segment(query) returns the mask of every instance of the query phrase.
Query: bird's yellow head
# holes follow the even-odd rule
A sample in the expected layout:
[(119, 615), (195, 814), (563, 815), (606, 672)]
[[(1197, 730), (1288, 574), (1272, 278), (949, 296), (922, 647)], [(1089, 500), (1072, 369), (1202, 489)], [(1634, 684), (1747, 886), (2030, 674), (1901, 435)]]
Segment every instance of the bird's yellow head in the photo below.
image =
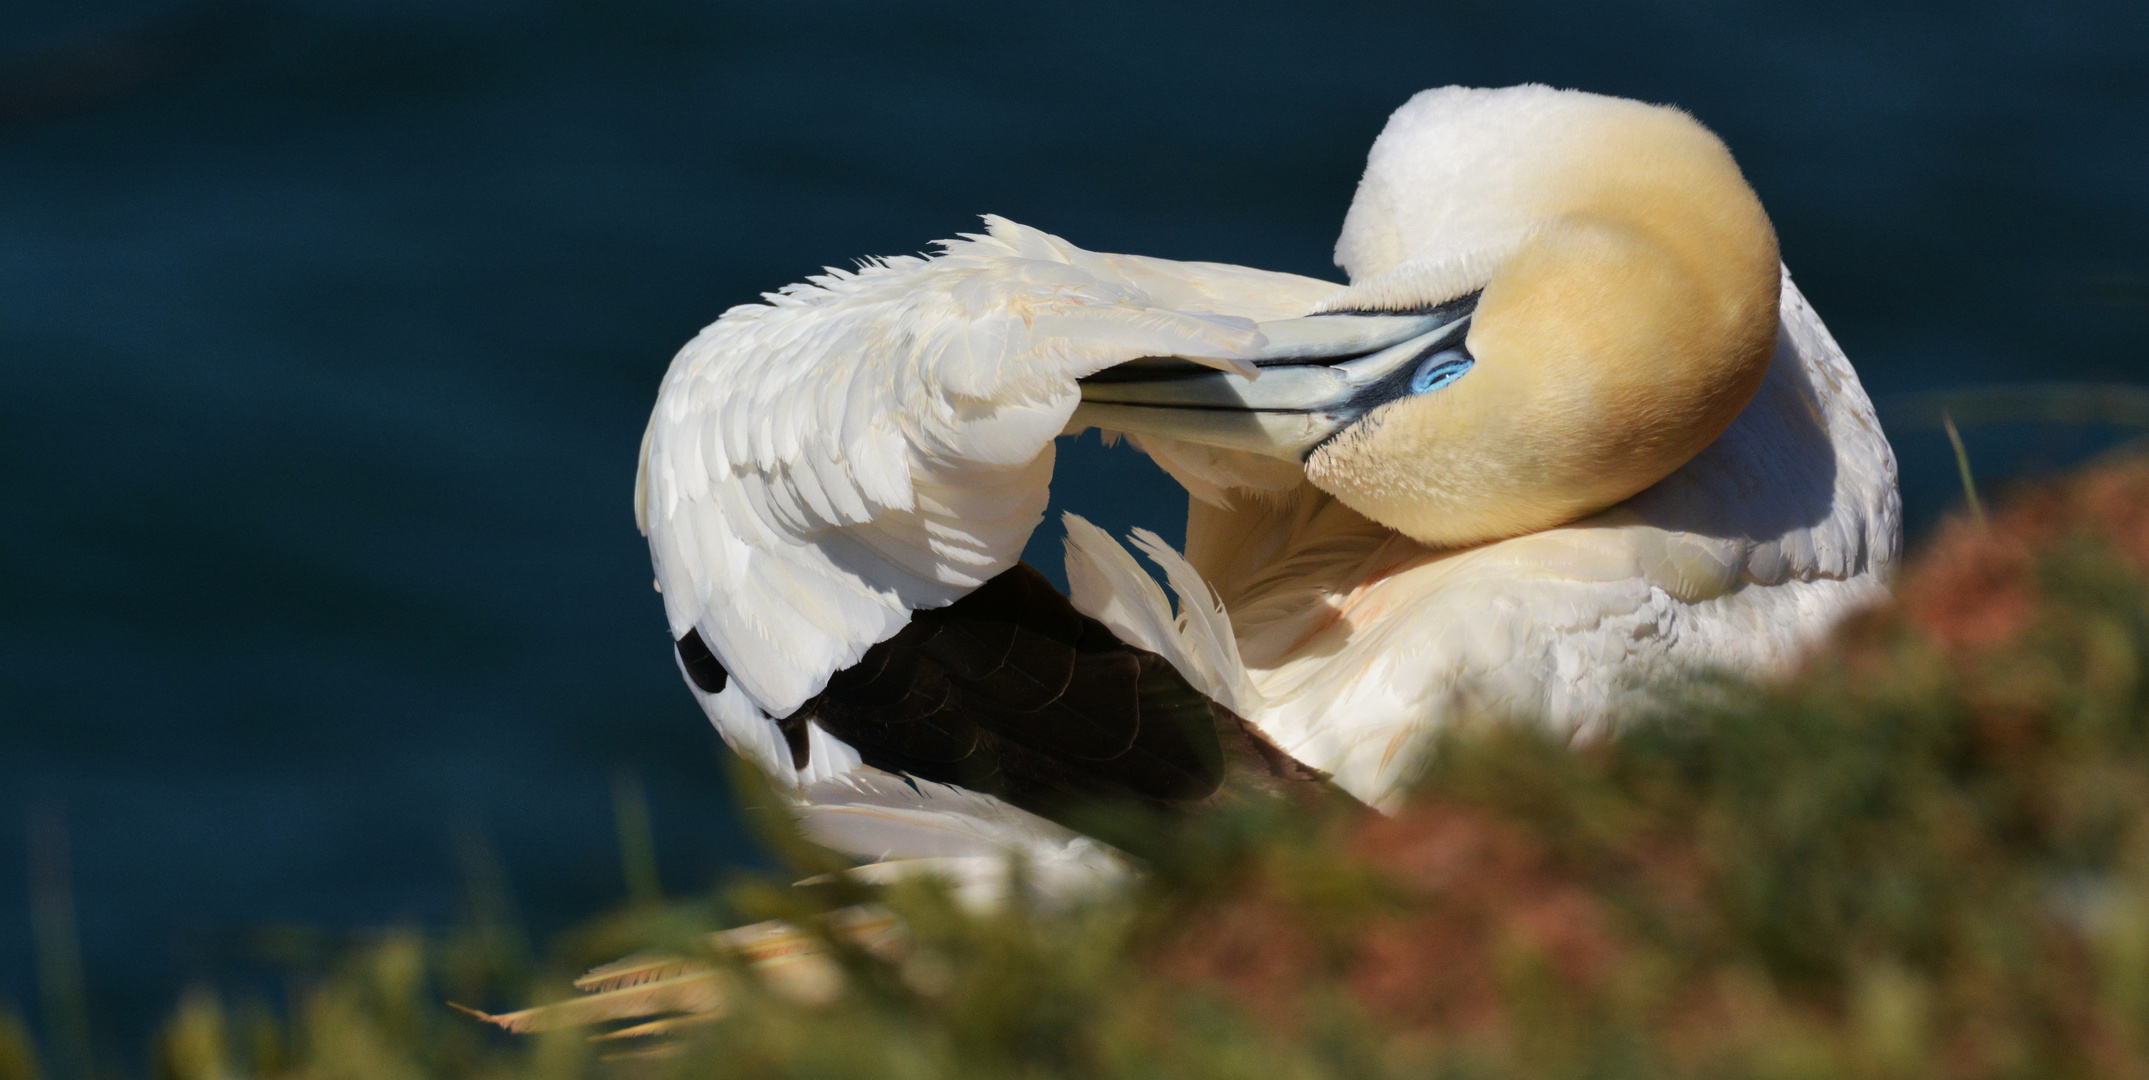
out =
[(1354, 283), (1312, 316), (1262, 326), (1272, 342), (1259, 379), (1130, 365), (1084, 386), (1089, 423), (1299, 460), (1311, 482), (1372, 519), (1436, 547), (1470, 544), (1549, 528), (1612, 506), (1664, 478), (1718, 438), (1760, 386), (1775, 345), (1780, 282), (1776, 240), (1766, 215), (1721, 141), (1678, 109), (1545, 87), (1428, 90), (1398, 111), (1375, 146), (1337, 252)]

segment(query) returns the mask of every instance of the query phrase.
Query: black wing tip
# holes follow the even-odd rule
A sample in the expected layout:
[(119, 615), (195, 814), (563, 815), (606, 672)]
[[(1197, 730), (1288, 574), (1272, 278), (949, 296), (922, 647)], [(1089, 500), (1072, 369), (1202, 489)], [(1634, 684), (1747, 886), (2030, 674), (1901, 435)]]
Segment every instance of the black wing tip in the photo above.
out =
[(989, 794), (1049, 816), (1063, 803), (1122, 797), (1169, 805), (1198, 800), (1216, 792), (1225, 772), (1213, 704), (1162, 658), (1122, 642), (1103, 624), (1081, 613), (1035, 568), (1018, 563), (946, 607), (917, 611), (907, 627), (868, 650), (856, 666), (834, 674), (822, 692), (784, 722), (785, 733), (803, 735), (808, 718), (857, 750), (868, 765)]
[(698, 629), (691, 629), (676, 642), (676, 649), (683, 669), (692, 683), (703, 692), (712, 695), (722, 692), (728, 684), (728, 672), (699, 634)]

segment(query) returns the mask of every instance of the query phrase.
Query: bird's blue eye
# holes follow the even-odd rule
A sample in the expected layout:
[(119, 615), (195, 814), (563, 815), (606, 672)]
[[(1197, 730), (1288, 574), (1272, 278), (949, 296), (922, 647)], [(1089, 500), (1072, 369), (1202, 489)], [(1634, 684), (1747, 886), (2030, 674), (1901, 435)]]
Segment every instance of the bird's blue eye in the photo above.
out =
[(1423, 394), (1444, 388), (1474, 367), (1475, 360), (1460, 348), (1440, 351), (1423, 359), (1411, 379), (1410, 389), (1413, 394)]

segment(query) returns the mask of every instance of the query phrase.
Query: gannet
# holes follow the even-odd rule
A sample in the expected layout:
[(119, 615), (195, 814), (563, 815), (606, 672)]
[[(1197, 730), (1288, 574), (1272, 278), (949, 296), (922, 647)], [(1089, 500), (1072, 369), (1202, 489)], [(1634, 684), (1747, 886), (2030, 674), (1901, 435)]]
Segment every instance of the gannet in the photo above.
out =
[[(1378, 809), (1395, 806), (1436, 733), (1466, 714), (1506, 715), (1588, 738), (1656, 680), (1698, 670), (1777, 674), (1842, 617), (1881, 598), (1901, 541), (1894, 457), (1852, 367), (1781, 265), (1771, 223), (1722, 142), (1679, 109), (1538, 86), (1425, 90), (1396, 110), (1374, 144), (1335, 251), (1349, 285), (1237, 266), (1096, 253), (999, 217), (927, 256), (868, 259), (732, 308), (680, 350), (664, 379), (641, 451), (635, 499), (683, 676), (725, 740), (795, 799), (811, 836), (871, 863), (985, 882), (1017, 851), (1044, 888), (1075, 887), (1124, 872), (1107, 848), (1051, 819), (1057, 800), (1106, 792), (1180, 803), (1213, 793), (1243, 730), (1272, 767), (1303, 767)], [(1056, 435), (1093, 427), (1129, 438), (1189, 492), (1185, 553), (1138, 529), (1132, 540), (1171, 583), (1178, 609), (1121, 543), (1069, 514), (1065, 599), (1018, 557), (1045, 511)]]

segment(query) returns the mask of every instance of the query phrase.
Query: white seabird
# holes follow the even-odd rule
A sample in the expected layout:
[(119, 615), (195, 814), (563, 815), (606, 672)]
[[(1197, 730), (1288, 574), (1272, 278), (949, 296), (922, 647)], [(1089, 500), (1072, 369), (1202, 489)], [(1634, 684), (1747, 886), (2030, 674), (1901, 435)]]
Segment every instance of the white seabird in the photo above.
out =
[[(894, 257), (813, 278), (726, 312), (680, 352), (666, 375), (642, 450), (636, 501), (684, 674), (726, 741), (795, 795), (810, 833), (855, 856), (989, 882), (1014, 851), (1047, 888), (1114, 872), (1101, 846), (1028, 810), (1098, 791), (1183, 801), (1213, 790), (1240, 718), (1280, 751), (1377, 808), (1394, 805), (1432, 735), (1467, 708), (1506, 713), (1586, 736), (1647, 681), (1698, 669), (1778, 673), (1845, 614), (1878, 599), (1901, 542), (1894, 458), (1851, 366), (1779, 264), (1773, 229), (1723, 144), (1684, 112), (1592, 94), (1527, 87), (1426, 90), (1397, 110), (1374, 146), (1335, 253), (1350, 285), (1226, 265), (1094, 253), (1000, 218), (929, 257)], [(1178, 593), (1178, 612), (1120, 544), (1069, 514), (1070, 608), (1017, 558), (1044, 513), (1056, 435), (1090, 426), (1126, 434), (1190, 492), (1185, 556), (1137, 532)]]

